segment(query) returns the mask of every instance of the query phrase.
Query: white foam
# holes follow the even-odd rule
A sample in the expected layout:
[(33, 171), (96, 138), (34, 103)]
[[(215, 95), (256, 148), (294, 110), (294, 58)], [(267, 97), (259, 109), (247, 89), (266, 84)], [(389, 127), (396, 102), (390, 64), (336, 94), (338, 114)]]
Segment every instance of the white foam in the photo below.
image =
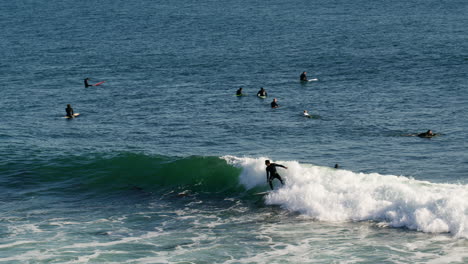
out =
[[(439, 184), (416, 180), (401, 176), (359, 173), (299, 163), (294, 161), (274, 161), (280, 164), (287, 166), (288, 170), (279, 169), (279, 173), (286, 179), (286, 185), (276, 190), (266, 197), (266, 204), (279, 205), (288, 210), (298, 212), (310, 217), (323, 221), (376, 221), (394, 227), (402, 227), (432, 233), (441, 233), (448, 232), (457, 237), (468, 237), (468, 185), (454, 184)], [(221, 157), (229, 163), (243, 168), (239, 179), (240, 183), (248, 189), (266, 184), (264, 158), (239, 158), (231, 156)]]

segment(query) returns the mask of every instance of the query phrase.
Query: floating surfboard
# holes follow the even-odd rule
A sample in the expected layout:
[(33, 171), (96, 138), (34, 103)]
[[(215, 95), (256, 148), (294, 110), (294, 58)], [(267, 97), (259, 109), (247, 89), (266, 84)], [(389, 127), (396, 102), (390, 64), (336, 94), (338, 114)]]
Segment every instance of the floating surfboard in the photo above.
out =
[(73, 117), (68, 116), (64, 116), (63, 118), (67, 118), (67, 119), (79, 117), (77, 116), (81, 115), (79, 113), (75, 113), (74, 115), (73, 113)]
[(309, 79), (308, 82), (314, 81), (318, 81), (318, 79), (316, 78), (312, 79)]
[(268, 97), (266, 96), (261, 96), (257, 95), (258, 97), (264, 99)]
[(248, 95), (246, 94), (242, 94), (238, 95), (236, 94), (237, 97), (246, 96)]
[(254, 195), (265, 195), (270, 193), (270, 191), (265, 191), (267, 192), (262, 192), (254, 193)]
[(102, 81), (97, 83), (92, 85), (93, 86), (98, 86), (106, 82), (107, 81)]

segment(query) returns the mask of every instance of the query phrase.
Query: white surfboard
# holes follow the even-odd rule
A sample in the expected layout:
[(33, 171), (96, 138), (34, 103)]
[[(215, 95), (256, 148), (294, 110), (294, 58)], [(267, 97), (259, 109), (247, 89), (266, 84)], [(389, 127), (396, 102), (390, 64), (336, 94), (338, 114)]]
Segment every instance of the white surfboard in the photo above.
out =
[(267, 192), (262, 192), (254, 193), (254, 195), (265, 195), (270, 193), (270, 191), (265, 191)]
[(74, 115), (73, 113), (73, 117), (65, 116), (62, 118), (68, 118), (66, 119), (74, 118), (78, 117), (80, 114), (79, 113), (75, 113)]

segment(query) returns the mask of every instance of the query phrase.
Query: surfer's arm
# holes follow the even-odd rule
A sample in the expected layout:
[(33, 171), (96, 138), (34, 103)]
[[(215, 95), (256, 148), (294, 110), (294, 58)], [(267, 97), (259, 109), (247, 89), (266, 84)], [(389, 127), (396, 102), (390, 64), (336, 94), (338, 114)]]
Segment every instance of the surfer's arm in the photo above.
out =
[(279, 164), (275, 164), (279, 167), (281, 167), (287, 169), (287, 167)]

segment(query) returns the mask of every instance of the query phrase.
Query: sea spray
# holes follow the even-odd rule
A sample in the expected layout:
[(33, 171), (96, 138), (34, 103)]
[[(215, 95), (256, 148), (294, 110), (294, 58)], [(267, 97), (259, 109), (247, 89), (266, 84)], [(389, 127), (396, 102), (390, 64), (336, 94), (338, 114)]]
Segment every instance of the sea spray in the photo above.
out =
[[(307, 164), (301, 164), (295, 161), (277, 161), (287, 166), (288, 170), (283, 170), (279, 172), (286, 180), (286, 185), (270, 193), (265, 199), (266, 204), (279, 205), (285, 209), (297, 212), (321, 221), (373, 221), (393, 227), (401, 227), (431, 233), (450, 233), (457, 237), (468, 237), (468, 185), (438, 184), (425, 181), (419, 181), (404, 176), (358, 173)], [(264, 158), (239, 158), (231, 156), (222, 157), (229, 163), (243, 168), (239, 181), (248, 189), (258, 186), (266, 186)]]

